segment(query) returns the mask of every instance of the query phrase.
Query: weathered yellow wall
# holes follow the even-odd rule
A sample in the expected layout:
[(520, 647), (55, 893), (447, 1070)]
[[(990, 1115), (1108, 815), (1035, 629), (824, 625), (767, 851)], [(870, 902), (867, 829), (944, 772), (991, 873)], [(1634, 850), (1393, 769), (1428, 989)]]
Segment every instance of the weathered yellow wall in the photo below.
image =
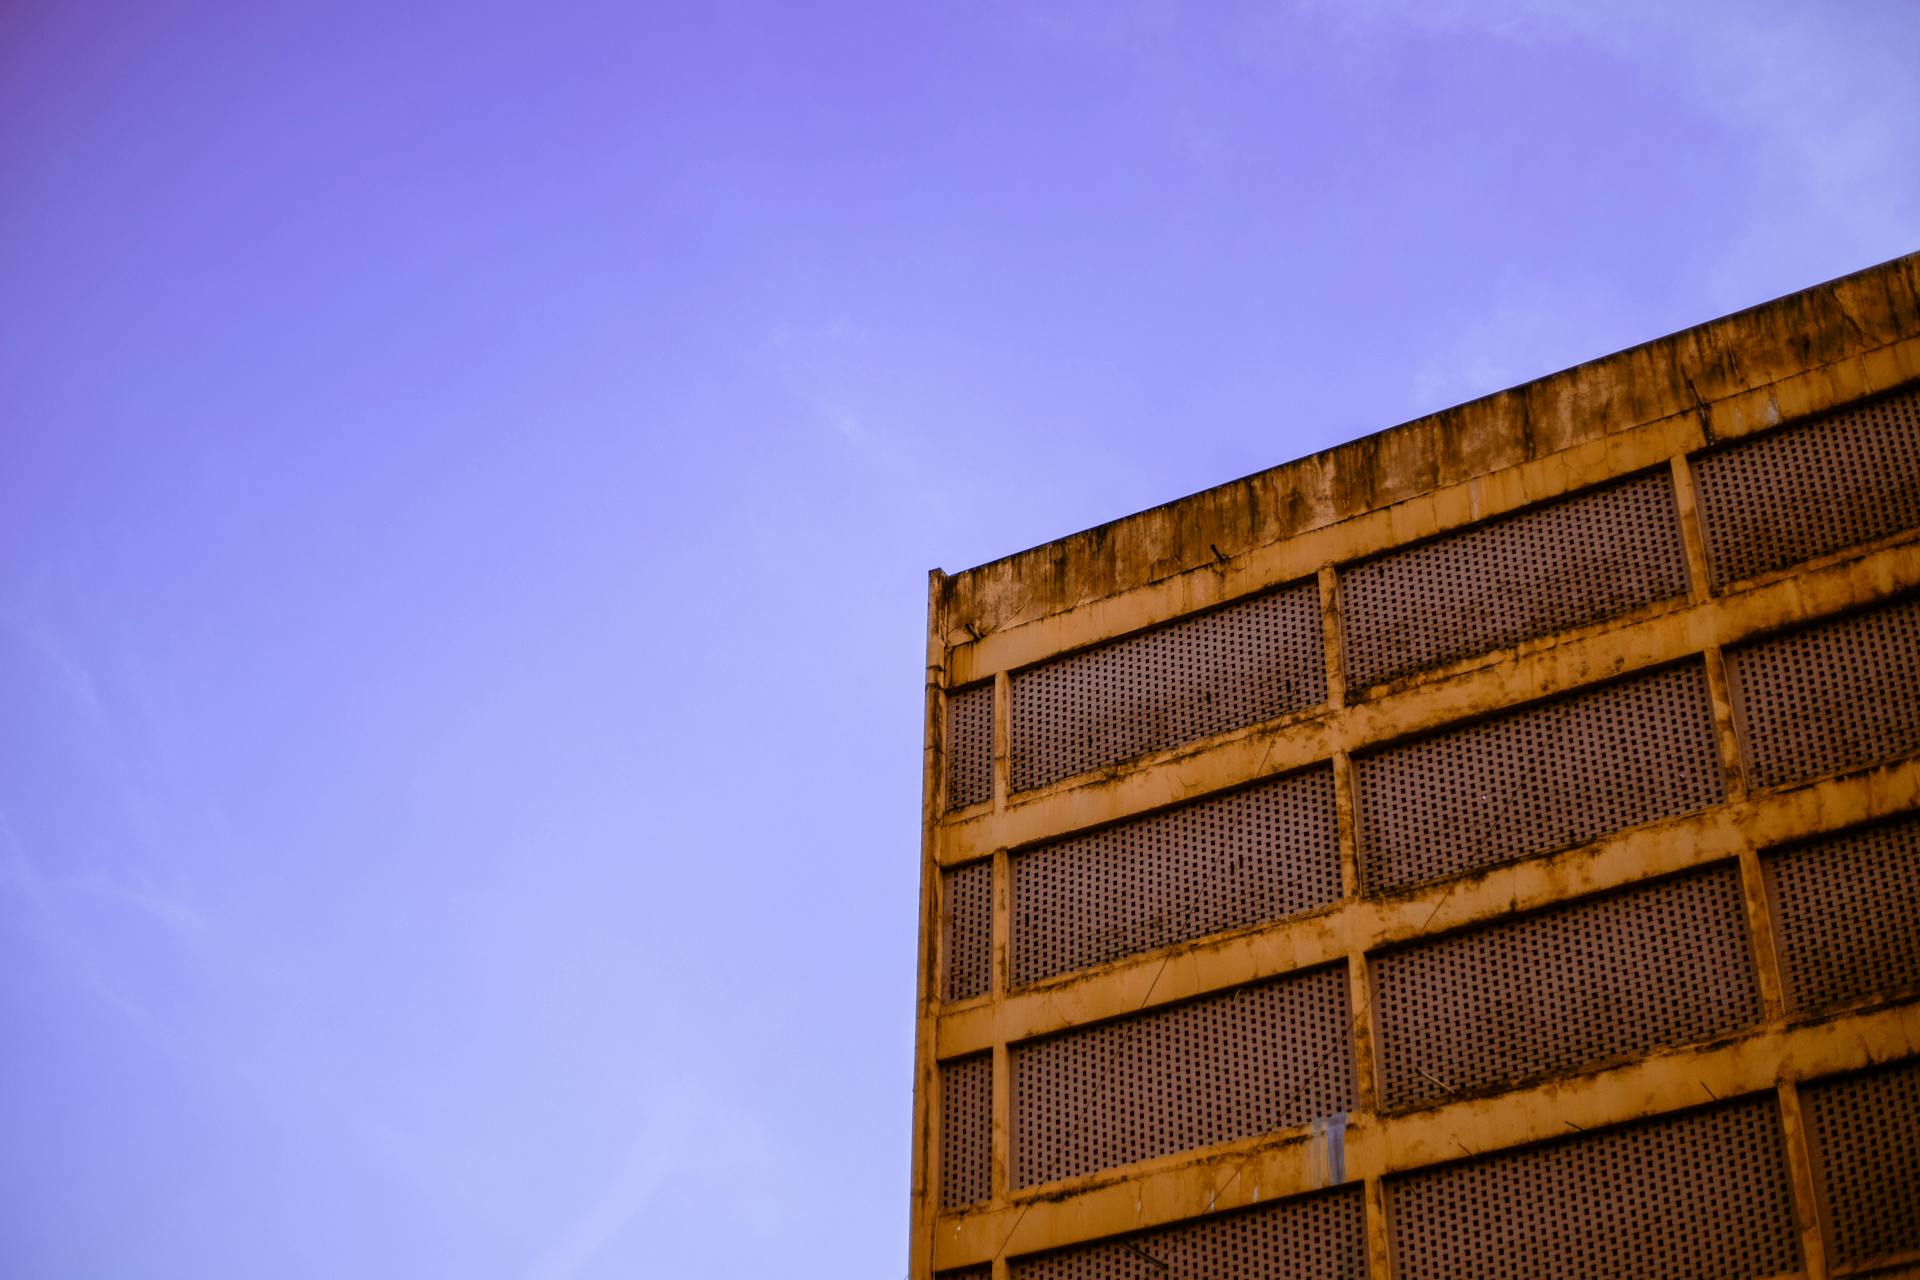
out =
[[(1920, 992), (1808, 1020), (1784, 1011), (1757, 849), (1920, 807), (1920, 759), (1761, 791), (1747, 787), (1720, 656), (1724, 646), (1920, 588), (1920, 534), (1905, 534), (1713, 592), (1707, 581), (1687, 455), (1704, 447), (1920, 380), (1920, 254), (982, 566), (930, 581), (922, 910), (913, 1164), (912, 1275), (989, 1262), (1002, 1280), (1009, 1257), (1324, 1186), (1335, 1168), (1366, 1186), (1372, 1275), (1388, 1274), (1380, 1179), (1387, 1173), (1697, 1104), (1708, 1097), (1777, 1088), (1790, 1131), (1799, 1123), (1794, 1081), (1920, 1053)], [(1378, 1110), (1366, 956), (1380, 946), (1729, 857), (1740, 865), (1768, 1020), (1754, 1031), (1605, 1070), (1398, 1115)], [(1358, 895), (1348, 760), (1361, 748), (1691, 655), (1705, 655), (1729, 796), (1724, 805), (1386, 898)], [(1340, 1139), (1301, 1128), (1174, 1155), (1032, 1191), (1009, 1187), (1008, 1045), (1037, 1035), (1332, 961), (1349, 966), (1360, 1104)], [(1018, 992), (1008, 991), (1007, 850), (1328, 760), (1338, 789), (1346, 898), (1328, 910), (1127, 958)], [(1671, 467), (1692, 571), (1689, 597), (1422, 673), (1349, 705), (1341, 675), (1335, 565), (1659, 464)], [(1327, 705), (1010, 796), (1006, 678), (1016, 668), (1273, 586), (1319, 575), (1331, 694)], [(994, 1055), (993, 1197), (970, 1212), (937, 1213), (937, 1061), (985, 1049)], [(994, 859), (993, 981), (986, 997), (942, 1003), (938, 868)], [(998, 681), (993, 798), (955, 813), (942, 812), (942, 691), (989, 678)], [(1828, 1274), (1803, 1140), (1789, 1141), (1809, 1275)]]

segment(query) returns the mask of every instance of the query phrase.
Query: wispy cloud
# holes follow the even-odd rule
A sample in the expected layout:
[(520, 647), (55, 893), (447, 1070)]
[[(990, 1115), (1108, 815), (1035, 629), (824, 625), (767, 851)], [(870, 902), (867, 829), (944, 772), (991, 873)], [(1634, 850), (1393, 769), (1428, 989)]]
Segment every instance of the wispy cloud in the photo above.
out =
[(1425, 348), (1425, 354), (1410, 374), (1407, 413), (1424, 414), (1487, 395), (1604, 353), (1589, 349), (1592, 340), (1588, 316), (1590, 302), (1574, 285), (1508, 276), (1495, 281), (1485, 301)]
[(1894, 161), (1911, 153), (1916, 120), (1920, 120), (1920, 78), (1910, 74), (1911, 40), (1877, 38), (1890, 20), (1912, 26), (1894, 7), (1781, 5), (1697, 6), (1630, 0), (1600, 5), (1574, 0), (1296, 0), (1292, 10), (1351, 40), (1370, 40), (1406, 31), (1480, 35), (1533, 48), (1576, 44), (1643, 71), (1704, 112), (1728, 123), (1756, 149), (1765, 167), (1800, 186), (1827, 216), (1835, 233), (1847, 236), (1865, 253), (1892, 253), (1888, 245), (1913, 236), (1920, 207), (1920, 167)]
[[(91, 826), (82, 837), (71, 813), (37, 804), (25, 778), (8, 779), (14, 810), (0, 809), (0, 896), (14, 903), (28, 934), (108, 1004), (150, 1030), (153, 1022), (131, 993), (139, 984), (139, 976), (113, 960), (117, 944), (134, 921), (181, 951), (203, 955), (210, 939), (209, 921), (177, 876), (171, 875), (141, 834), (137, 751), (121, 731), (112, 703), (93, 671), (38, 612), (16, 609), (0, 620), (0, 636), (11, 642), (17, 677), (53, 694), (49, 722), (60, 726), (40, 758), (48, 779), (69, 771), (88, 788), (84, 814)], [(21, 834), (23, 823), (38, 834), (36, 848)]]
[(676, 1155), (684, 1154), (656, 1117), (629, 1141), (600, 1190), (528, 1272), (530, 1280), (567, 1280), (604, 1253), (625, 1230), (639, 1220), (673, 1170)]
[(10, 635), (31, 653), (41, 669), (52, 675), (66, 702), (93, 726), (104, 726), (107, 718), (98, 687), (89, 670), (60, 643), (49, 628), (29, 618), (10, 616), (0, 619), (0, 631)]
[[(1813, 8), (1801, 5), (1688, 6), (1633, 0), (1597, 5), (1576, 0), (1296, 0), (1288, 11), (1339, 44), (1358, 48), (1412, 34), (1483, 37), (1546, 56), (1575, 47), (1630, 69), (1722, 126), (1743, 149), (1754, 187), (1727, 201), (1723, 234), (1693, 251), (1688, 294), (1700, 300), (1699, 310), (1675, 317), (1675, 325), (1703, 320), (1714, 311), (1762, 301), (1752, 292), (1757, 278), (1782, 291), (1911, 250), (1920, 226), (1920, 166), (1897, 162), (1914, 150), (1920, 116), (1920, 81), (1907, 66), (1912, 40), (1876, 38), (1877, 28), (1915, 20), (1870, 6)], [(1612, 281), (1508, 275), (1493, 278), (1482, 295), (1463, 304), (1421, 348), (1426, 354), (1409, 377), (1407, 411), (1425, 413), (1537, 377), (1654, 334), (1623, 331), (1596, 348), (1593, 325), (1615, 300)], [(1281, 24), (1270, 16), (1242, 29), (1248, 42), (1277, 40)]]
[(811, 323), (782, 323), (771, 327), (764, 343), (782, 388), (801, 410), (807, 422), (827, 436), (851, 463), (886, 477), (892, 484), (910, 488), (920, 503), (944, 507), (950, 500), (943, 489), (928, 482), (936, 463), (924, 421), (901, 421), (899, 404), (911, 398), (899, 394), (901, 375), (876, 349), (881, 341), (871, 328), (844, 313)]
[[(681, 1222), (703, 1232), (722, 1217), (733, 1218), (745, 1201), (736, 1182), (743, 1170), (755, 1170), (776, 1186), (784, 1161), (758, 1120), (735, 1101), (697, 1082), (685, 1079), (660, 1087), (643, 1122), (616, 1155), (602, 1184), (527, 1271), (529, 1280), (572, 1280), (609, 1255), (631, 1232)], [(700, 1218), (685, 1213), (686, 1200), (711, 1199), (713, 1210)], [(648, 1256), (644, 1245), (628, 1256)]]
[(65, 884), (41, 872), (34, 864), (6, 812), (0, 811), (0, 894), (24, 910), (26, 932), (102, 1002), (145, 1031), (155, 1029), (151, 1015), (120, 983), (80, 930), (73, 925), (62, 897)]

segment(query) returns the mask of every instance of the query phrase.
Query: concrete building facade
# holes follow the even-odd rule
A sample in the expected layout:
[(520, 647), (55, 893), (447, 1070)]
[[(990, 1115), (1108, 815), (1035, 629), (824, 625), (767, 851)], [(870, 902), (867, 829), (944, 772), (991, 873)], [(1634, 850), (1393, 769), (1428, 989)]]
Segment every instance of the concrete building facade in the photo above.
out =
[(931, 575), (910, 1268), (914, 1280), (1250, 1280), (1277, 1277), (1920, 1275), (1920, 255), (1914, 255), (965, 572)]

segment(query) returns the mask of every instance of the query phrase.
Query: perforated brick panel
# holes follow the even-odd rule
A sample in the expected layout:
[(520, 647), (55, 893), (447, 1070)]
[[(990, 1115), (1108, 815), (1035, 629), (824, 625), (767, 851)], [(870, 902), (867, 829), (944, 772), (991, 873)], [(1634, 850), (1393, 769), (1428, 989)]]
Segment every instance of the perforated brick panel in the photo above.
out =
[(1729, 681), (1753, 782), (1761, 787), (1806, 778), (1903, 755), (1920, 748), (1920, 600), (1906, 602), (1767, 640), (1727, 654)]
[(1415, 671), (1598, 620), (1687, 592), (1687, 567), (1668, 473), (1663, 470), (1379, 556), (1341, 572), (1341, 606), (1350, 686), (1358, 689)]
[(1888, 1069), (1802, 1086), (1801, 1094), (1822, 1198), (1827, 1211), (1828, 1246), (1839, 1263), (1859, 1262), (1920, 1248), (1920, 1062), (1908, 1061)]
[(941, 1131), (940, 1154), (942, 1208), (954, 1208), (987, 1199), (990, 1193), (992, 1084), (991, 1053), (982, 1053), (941, 1064)]
[(1722, 800), (1723, 790), (1704, 669), (1691, 662), (1355, 758), (1361, 864), (1368, 892), (1381, 892), (1585, 841), (1640, 822), (1691, 812)]
[(1326, 690), (1317, 583), (1309, 581), (1026, 669), (1012, 676), (1012, 788), (1022, 790), (1325, 702)]
[(935, 1272), (936, 1280), (990, 1280), (992, 1269), (991, 1264), (982, 1264), (976, 1266), (945, 1270)]
[(1015, 855), (1011, 861), (1013, 902), (1012, 959), (1014, 983), (1021, 984), (1224, 929), (1278, 919), (1338, 900), (1341, 894), (1337, 827), (1331, 769), (1322, 767)]
[(1345, 970), (1335, 966), (1016, 1046), (1012, 1054), (1015, 1184), (1028, 1186), (1345, 1113), (1353, 1104), (1353, 1055)]
[(1852, 998), (1920, 986), (1920, 816), (1766, 855), (1763, 861), (1774, 904), (1779, 955), (1790, 1007), (1807, 1011)]
[(946, 783), (946, 808), (956, 809), (992, 798), (992, 752), (993, 684), (983, 683), (947, 694)]
[(1696, 458), (1693, 465), (1712, 581), (1717, 586), (1920, 526), (1920, 389), (1910, 391), (1852, 407), (1801, 426), (1760, 436)]
[(1799, 1268), (1797, 1239), (1776, 1105), (1770, 1093), (1755, 1100), (1461, 1162), (1385, 1181), (1398, 1279), (1539, 1280), (1543, 1277), (1579, 1277), (1583, 1280), (1682, 1280), (1769, 1276)]
[(989, 983), (992, 895), (992, 863), (986, 859), (943, 873), (946, 920), (946, 1000), (960, 1000), (987, 993)]
[(1410, 1106), (1633, 1054), (1656, 1046), (1693, 1042), (1760, 1021), (1762, 1010), (1749, 948), (1738, 871), (1730, 863), (1605, 897), (1553, 908), (1375, 957), (1373, 973), (1384, 1070), (1383, 1093), (1387, 1106)]
[(1289, 1200), (1012, 1261), (1010, 1269), (1013, 1280), (1350, 1280), (1367, 1275), (1362, 1193), (1358, 1185), (1329, 1193)]

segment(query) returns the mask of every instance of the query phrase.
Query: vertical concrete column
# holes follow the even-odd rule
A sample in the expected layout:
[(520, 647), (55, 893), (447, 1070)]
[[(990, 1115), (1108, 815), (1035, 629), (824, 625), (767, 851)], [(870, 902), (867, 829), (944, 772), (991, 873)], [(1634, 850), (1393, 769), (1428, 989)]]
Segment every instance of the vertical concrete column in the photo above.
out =
[[(1010, 1049), (1002, 1034), (992, 1048), (990, 1199), (997, 1205), (1005, 1204), (1010, 1193), (1012, 1172), (1011, 1087)], [(990, 999), (996, 1003), (1005, 999), (1010, 983), (1011, 874), (1007, 850), (998, 849), (992, 858), (992, 951)]]
[(1004, 811), (1010, 787), (1011, 721), (1011, 693), (1009, 672), (999, 671), (993, 677), (993, 705), (992, 712), (993, 762), (992, 807), (996, 814)]
[(1349, 955), (1347, 966), (1352, 1023), (1357, 1109), (1364, 1113), (1377, 1112), (1379, 1105), (1379, 1064), (1372, 1008), (1371, 973), (1367, 955), (1357, 950)]
[(1796, 1081), (1789, 1080), (1779, 1083), (1777, 1091), (1793, 1193), (1796, 1222), (1799, 1229), (1803, 1256), (1809, 1280), (1827, 1280), (1830, 1270), (1824, 1238), (1824, 1229), (1819, 1216), (1811, 1147)]
[[(995, 1204), (1005, 1204), (1010, 1191), (1012, 1168), (1010, 1048), (1003, 1038), (995, 1041), (992, 1060), (990, 1197)], [(996, 1003), (1004, 1000), (1011, 985), (1012, 873), (1007, 849), (997, 849), (992, 856), (992, 911), (989, 998)], [(1011, 743), (1011, 681), (1005, 670), (995, 673), (993, 695), (993, 812), (1004, 812), (1009, 791)], [(1006, 1260), (995, 1258), (993, 1276), (1005, 1277)]]
[(1332, 754), (1331, 763), (1335, 800), (1342, 897), (1350, 901), (1362, 895), (1362, 889), (1358, 858), (1358, 843), (1359, 839), (1357, 803), (1350, 755), (1343, 749)]
[(1786, 1016), (1784, 988), (1778, 957), (1778, 945), (1771, 900), (1757, 853), (1749, 843), (1740, 850), (1739, 863), (1743, 900), (1764, 1014), (1769, 1022), (1782, 1022)]
[[(1343, 631), (1338, 605), (1337, 573), (1331, 564), (1319, 569), (1318, 577), (1326, 680), (1330, 708), (1339, 709), (1346, 705)], [(1357, 824), (1349, 756), (1345, 750), (1337, 750), (1332, 755), (1343, 897), (1351, 899), (1359, 895), (1360, 887), (1357, 865)]]
[(1740, 740), (1739, 729), (1723, 652), (1718, 644), (1710, 644), (1702, 651), (1714, 717), (1724, 787), (1729, 802), (1738, 803), (1747, 797), (1749, 787)]
[[(1744, 844), (1738, 856), (1744, 908), (1765, 1016), (1771, 1023), (1784, 1019), (1785, 1009), (1772, 916), (1763, 871), (1751, 842)], [(1703, 657), (1712, 707), (1724, 789), (1729, 802), (1738, 803), (1747, 799), (1749, 790), (1736, 712), (1723, 651), (1717, 642), (1704, 646)], [(1688, 562), (1691, 600), (1696, 603), (1707, 601), (1713, 593), (1694, 479), (1687, 455), (1680, 453), (1670, 459), (1671, 474)]]
[(991, 1148), (990, 1201), (997, 1206), (1006, 1204), (1010, 1193), (1012, 1169), (1011, 1158), (1011, 1071), (1009, 1046), (1003, 1041), (995, 1044), (992, 1051), (991, 1074)]
[(1392, 1269), (1391, 1246), (1383, 1183), (1381, 1177), (1373, 1176), (1364, 1180), (1364, 1206), (1367, 1243), (1368, 1280), (1390, 1280)]
[(1329, 563), (1318, 571), (1318, 578), (1328, 705), (1336, 709), (1346, 706), (1346, 685), (1344, 669), (1344, 648), (1338, 598), (1338, 577), (1335, 567)]
[(935, 1066), (934, 969), (940, 931), (936, 890), (938, 884), (936, 819), (944, 785), (943, 741), (941, 727), (949, 655), (941, 637), (939, 604), (946, 575), (936, 568), (928, 574), (928, 640), (924, 694), (923, 764), (919, 912), (921, 945), (916, 958), (916, 1067), (913, 1114), (909, 1270), (910, 1280), (931, 1280), (935, 1206), (938, 1202), (937, 1175), (932, 1166), (934, 1118), (937, 1114), (937, 1070)]
[(1698, 510), (1697, 493), (1687, 455), (1683, 452), (1670, 458), (1670, 473), (1682, 538), (1688, 565), (1690, 602), (1697, 603), (1705, 601), (1711, 593), (1709, 569), (1705, 552), (1705, 543)]

